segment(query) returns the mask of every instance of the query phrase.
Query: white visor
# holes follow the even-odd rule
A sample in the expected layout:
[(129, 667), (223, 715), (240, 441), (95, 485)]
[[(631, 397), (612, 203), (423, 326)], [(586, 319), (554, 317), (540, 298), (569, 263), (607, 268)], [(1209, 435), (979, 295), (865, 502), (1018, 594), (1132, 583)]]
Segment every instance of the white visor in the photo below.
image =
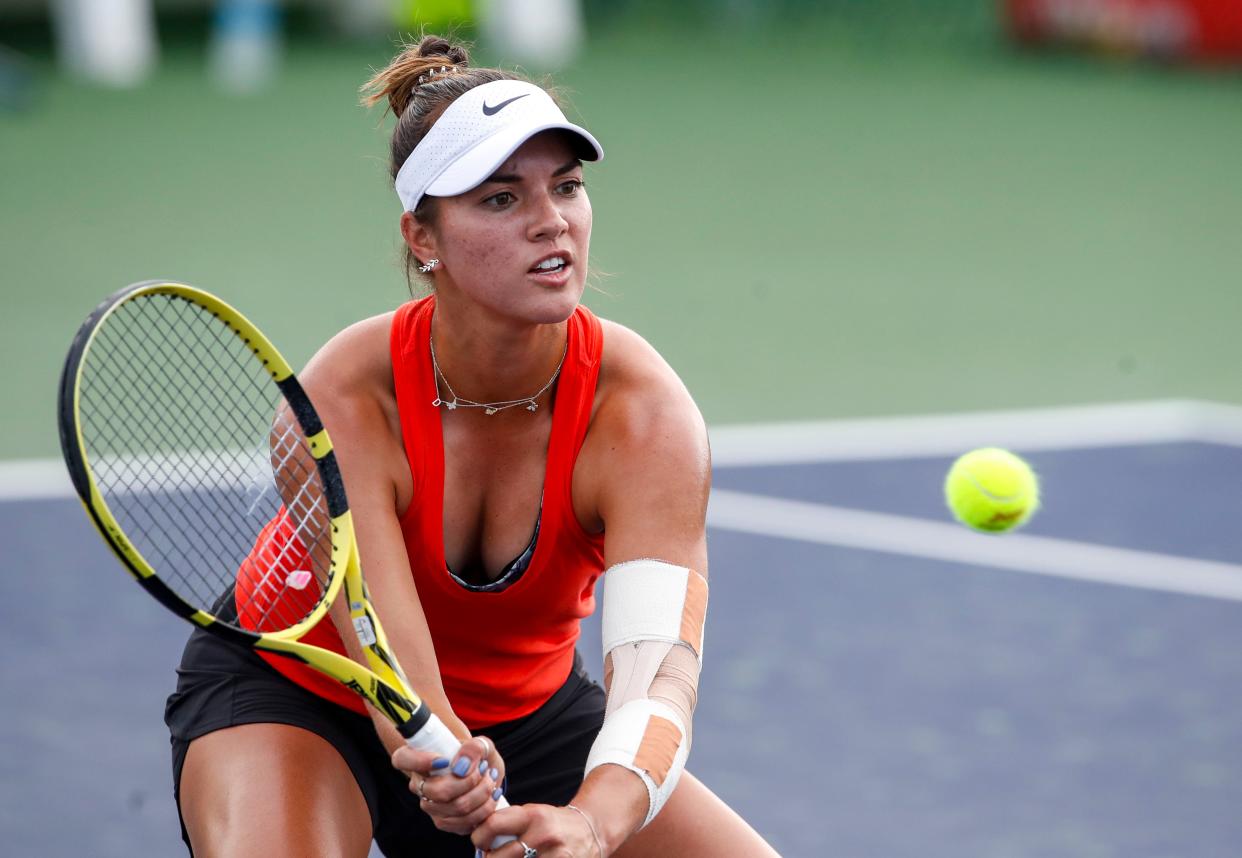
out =
[(552, 129), (562, 129), (577, 135), (587, 145), (578, 147), (580, 159), (594, 161), (603, 159), (603, 150), (594, 137), (584, 129), (569, 122), (550, 96), (540, 87), (523, 81), (501, 80), (474, 87), (451, 103), (405, 161), (395, 179), (395, 188), (405, 211), (414, 211), (423, 196), (455, 196), (476, 187), (496, 171), (518, 147), (537, 133)]

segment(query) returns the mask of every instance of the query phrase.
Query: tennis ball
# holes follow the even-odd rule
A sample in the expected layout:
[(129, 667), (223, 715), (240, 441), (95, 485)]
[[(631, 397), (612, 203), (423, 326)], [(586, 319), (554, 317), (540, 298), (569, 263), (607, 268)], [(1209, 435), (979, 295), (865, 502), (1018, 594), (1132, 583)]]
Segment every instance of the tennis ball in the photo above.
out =
[(1023, 459), (1005, 450), (997, 448), (982, 448), (967, 453), (956, 460), (948, 472), (944, 487), (946, 503), (959, 521), (977, 530), (988, 532), (1001, 532), (1021, 527), (1039, 507), (1039, 486), (1037, 476)]

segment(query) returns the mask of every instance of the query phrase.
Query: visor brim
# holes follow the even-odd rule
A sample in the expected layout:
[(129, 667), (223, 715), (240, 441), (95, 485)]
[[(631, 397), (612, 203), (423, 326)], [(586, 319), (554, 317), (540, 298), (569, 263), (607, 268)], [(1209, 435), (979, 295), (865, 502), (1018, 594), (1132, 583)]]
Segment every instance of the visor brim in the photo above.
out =
[(458, 195), (478, 186), (490, 176), (522, 145), (537, 134), (551, 130), (562, 130), (569, 133), (574, 140), (575, 155), (583, 161), (598, 161), (603, 159), (603, 149), (595, 138), (580, 126), (564, 122), (552, 122), (544, 124), (507, 128), (486, 139), (455, 161), (428, 186), (425, 195), (445, 197)]

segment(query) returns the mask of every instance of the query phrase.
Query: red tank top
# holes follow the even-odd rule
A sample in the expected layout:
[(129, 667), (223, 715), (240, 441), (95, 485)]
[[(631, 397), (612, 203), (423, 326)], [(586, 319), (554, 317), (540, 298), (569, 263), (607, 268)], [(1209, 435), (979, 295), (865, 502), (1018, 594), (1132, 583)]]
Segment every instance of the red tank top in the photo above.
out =
[[(587, 535), (574, 514), (571, 492), (572, 473), (590, 421), (603, 343), (600, 321), (582, 306), (567, 321), (567, 352), (556, 388), (536, 546), (527, 568), (510, 586), (497, 592), (470, 590), (455, 581), (446, 565), (443, 536), (444, 454), (439, 408), (431, 404), (437, 395), (429, 352), (430, 323), (434, 307), (434, 296), (405, 304), (394, 315), (390, 341), (394, 381), (405, 450), (413, 482), (413, 498), (400, 523), (419, 597), (431, 634), (445, 691), (456, 715), (472, 729), (525, 716), (539, 707), (562, 685), (570, 672), (581, 619), (594, 611), (594, 585), (603, 571), (603, 535)], [(354, 711), (366, 712), (358, 697), (304, 665), (276, 656), (262, 654), (274, 667), (301, 686)], [(343, 653), (344, 648), (330, 620), (324, 620), (306, 636), (307, 642)]]

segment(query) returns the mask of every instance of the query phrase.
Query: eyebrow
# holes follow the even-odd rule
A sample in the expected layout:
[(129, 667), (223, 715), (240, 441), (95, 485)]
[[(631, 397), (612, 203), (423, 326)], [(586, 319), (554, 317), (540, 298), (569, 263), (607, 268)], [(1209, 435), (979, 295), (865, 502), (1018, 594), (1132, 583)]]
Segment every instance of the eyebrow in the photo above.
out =
[[(516, 174), (500, 173), (498, 172), (493, 174), (479, 184), (500, 183), (509, 183), (516, 184), (522, 182), (522, 177)], [(581, 166), (582, 160), (575, 158), (556, 169), (552, 174), (554, 177), (563, 175)]]

